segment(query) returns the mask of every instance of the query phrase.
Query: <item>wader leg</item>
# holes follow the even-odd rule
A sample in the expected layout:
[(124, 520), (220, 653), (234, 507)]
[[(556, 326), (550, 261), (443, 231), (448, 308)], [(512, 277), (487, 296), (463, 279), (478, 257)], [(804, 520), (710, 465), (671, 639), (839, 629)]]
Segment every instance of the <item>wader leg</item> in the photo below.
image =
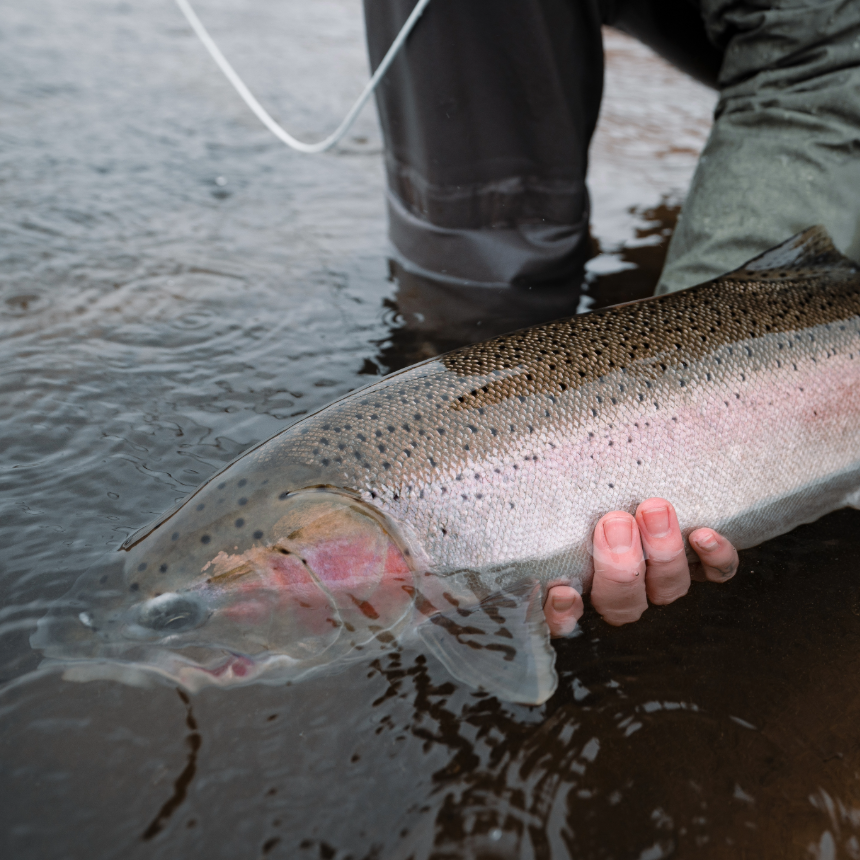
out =
[(726, 50), (719, 80), (721, 94), (711, 135), (703, 152), (670, 246), (657, 293), (679, 290), (723, 274), (811, 225), (823, 224), (842, 253), (860, 260), (860, 2), (856, 0), (702, 0), (702, 11), (711, 39)]
[[(433, 0), (377, 90), (377, 103), (385, 142), (390, 236), (401, 265), (411, 272), (454, 283), (493, 286), (530, 285), (577, 277), (587, 256), (589, 207), (585, 181), (588, 145), (596, 122), (602, 92), (603, 62), (599, 0), (517, 0), (513, 4), (489, 0)], [(376, 68), (416, 0), (364, 0), (371, 65)]]
[(605, 0), (607, 15), (606, 23), (638, 39), (677, 68), (710, 87), (717, 88), (718, 75), (723, 59), (722, 52), (709, 38), (696, 0)]

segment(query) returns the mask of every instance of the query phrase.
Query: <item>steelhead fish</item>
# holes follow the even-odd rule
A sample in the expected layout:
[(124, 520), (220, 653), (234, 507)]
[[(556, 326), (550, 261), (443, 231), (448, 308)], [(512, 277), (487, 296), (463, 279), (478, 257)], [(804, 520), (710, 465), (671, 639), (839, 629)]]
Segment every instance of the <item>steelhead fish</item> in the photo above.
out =
[(193, 690), (209, 684), (285, 683), (412, 641), (434, 654), (456, 678), (510, 701), (540, 704), (556, 689), (554, 658), (541, 608), (547, 586), (566, 582), (587, 593), (592, 575), (591, 533), (599, 517), (613, 509), (633, 510), (646, 496), (670, 497), (685, 535), (701, 526), (716, 528), (739, 548), (750, 547), (840, 507), (860, 503), (860, 271), (836, 251), (822, 228), (813, 228), (717, 280), (681, 292), (618, 306), (494, 338), (392, 374), (333, 403), (245, 453), (158, 521), (131, 536), (112, 557), (85, 575), (33, 635), (32, 644), (77, 680), (107, 677), (140, 684), (154, 674)]

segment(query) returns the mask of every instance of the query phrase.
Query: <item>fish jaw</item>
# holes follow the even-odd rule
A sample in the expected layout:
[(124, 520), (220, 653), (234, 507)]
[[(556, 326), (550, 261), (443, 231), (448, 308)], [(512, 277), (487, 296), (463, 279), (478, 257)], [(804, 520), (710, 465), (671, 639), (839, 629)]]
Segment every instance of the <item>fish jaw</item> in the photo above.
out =
[(289, 683), (314, 672), (320, 667), (310, 667), (283, 655), (275, 655), (260, 659), (225, 652), (220, 655), (213, 652), (208, 659), (202, 662), (163, 648), (128, 655), (128, 659), (67, 659), (47, 658), (43, 663), (43, 668), (55, 668), (61, 672), (64, 680), (78, 683), (103, 680), (117, 681), (130, 686), (149, 688), (159, 683), (180, 686), (192, 694), (206, 687), (228, 688), (256, 683), (278, 684)]
[[(410, 617), (415, 590), (409, 550), (383, 516), (345, 493), (314, 489), (293, 493), (265, 540), (238, 547), (234, 537), (213, 543), (207, 560), (197, 568), (165, 577), (158, 572), (175, 564), (182, 548), (168, 544), (173, 554), (164, 561), (164, 540), (157, 530), (129, 552), (113, 553), (85, 574), (63, 601), (41, 621), (30, 642), (52, 662), (63, 661), (70, 681), (110, 677), (136, 684), (147, 673), (192, 690), (208, 685), (229, 686), (257, 681), (284, 682), (349, 658), (355, 652), (376, 646), (389, 648)], [(217, 527), (206, 531), (217, 537)]]

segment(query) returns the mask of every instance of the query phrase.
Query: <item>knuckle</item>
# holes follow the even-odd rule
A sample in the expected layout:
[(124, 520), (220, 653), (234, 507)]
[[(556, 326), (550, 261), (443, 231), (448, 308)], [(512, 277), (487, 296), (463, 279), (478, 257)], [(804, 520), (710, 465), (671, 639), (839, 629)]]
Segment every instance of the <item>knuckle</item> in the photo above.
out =
[(621, 587), (626, 588), (635, 587), (644, 580), (642, 565), (629, 567), (609, 567), (603, 571), (603, 578), (607, 583), (616, 588)]
[(601, 613), (602, 619), (612, 626), (621, 626), (638, 621), (641, 617), (647, 607), (609, 610)]
[(687, 594), (689, 586), (687, 583), (685, 586), (676, 586), (672, 588), (663, 588), (654, 590), (652, 594), (649, 590), (648, 597), (651, 602), (658, 605), (669, 605)]
[(674, 543), (668, 546), (656, 547), (649, 545), (645, 554), (649, 571), (652, 567), (657, 568), (683, 567), (686, 563), (686, 558), (683, 545), (679, 541), (676, 546)]

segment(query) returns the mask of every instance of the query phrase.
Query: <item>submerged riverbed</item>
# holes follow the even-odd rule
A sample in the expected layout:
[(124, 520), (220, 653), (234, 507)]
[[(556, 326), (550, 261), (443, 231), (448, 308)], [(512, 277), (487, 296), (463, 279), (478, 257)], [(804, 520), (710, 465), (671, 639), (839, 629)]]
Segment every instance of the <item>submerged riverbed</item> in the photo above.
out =
[[(209, 689), (191, 698), (167, 686), (144, 691), (110, 682), (68, 683), (53, 675), (14, 685), (40, 663), (28, 642), (37, 620), (90, 564), (246, 448), (377, 375), (500, 330), (531, 322), (540, 309), (523, 304), (489, 308), (442, 294), (390, 267), (386, 242), (380, 138), (373, 111), (367, 110), (339, 150), (316, 159), (290, 152), (264, 131), (223, 81), (171, 2), (146, 6), (113, 0), (13, 0), (0, 14), (0, 59), (5, 99), (0, 105), (0, 479), (2, 486), (0, 597), (0, 682), (0, 844), (5, 856), (20, 858), (438, 858), (860, 857), (860, 701), (854, 690), (860, 656), (860, 512), (844, 510), (743, 555), (741, 573), (726, 587), (699, 585), (678, 605), (651, 608), (639, 624), (615, 630), (587, 612), (580, 636), (557, 644), (560, 691), (542, 708), (508, 706), (455, 684), (431, 658), (396, 656), (290, 688)], [(715, 97), (619, 34), (608, 32), (607, 92), (590, 159), (595, 249), (586, 290), (570, 293), (571, 308), (582, 310), (650, 294), (699, 149), (707, 134)], [(198, 12), (254, 92), (291, 131), (304, 139), (318, 138), (342, 117), (367, 75), (359, 3), (342, 0), (273, 3), (200, 0)]]

